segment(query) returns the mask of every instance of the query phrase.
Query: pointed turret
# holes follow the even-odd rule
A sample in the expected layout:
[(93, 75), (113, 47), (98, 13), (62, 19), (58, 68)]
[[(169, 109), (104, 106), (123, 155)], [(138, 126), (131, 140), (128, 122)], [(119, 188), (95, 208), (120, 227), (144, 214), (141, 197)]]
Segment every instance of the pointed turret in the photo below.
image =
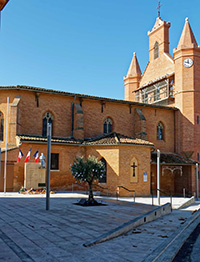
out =
[(133, 55), (133, 56), (128, 72), (126, 77), (130, 77), (141, 76), (142, 72), (141, 74), (141, 71), (136, 55), (135, 51)]
[(198, 47), (198, 44), (197, 43), (194, 35), (190, 25), (189, 23), (189, 19), (187, 17), (185, 20), (185, 24), (183, 29), (181, 37), (178, 44), (177, 49), (179, 49), (191, 47)]
[(135, 101), (135, 95), (134, 91), (139, 87), (139, 84), (141, 77), (142, 74), (141, 71), (136, 55), (136, 53), (134, 53), (133, 56), (128, 72), (126, 77), (124, 77), (125, 95), (125, 100), (131, 101)]

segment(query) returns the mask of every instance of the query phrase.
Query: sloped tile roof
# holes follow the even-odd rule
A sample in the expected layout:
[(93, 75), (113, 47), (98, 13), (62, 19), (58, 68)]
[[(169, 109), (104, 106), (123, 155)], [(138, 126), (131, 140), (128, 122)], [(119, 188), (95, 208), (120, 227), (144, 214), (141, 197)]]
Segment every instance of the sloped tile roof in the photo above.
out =
[[(18, 138), (23, 142), (47, 142), (47, 138), (46, 137), (30, 135), (18, 135)], [(51, 140), (52, 143), (67, 144), (81, 144), (81, 142), (72, 138), (54, 138), (54, 136)]]
[(89, 139), (88, 141), (84, 141), (85, 144), (92, 145), (98, 145), (109, 144), (116, 145), (123, 144), (140, 145), (153, 146), (153, 142), (152, 144), (151, 142), (139, 139), (126, 136), (118, 133), (112, 132), (112, 133), (104, 135), (94, 138)]
[(64, 91), (50, 89), (35, 87), (19, 85), (15, 86), (0, 86), (0, 90), (19, 90), (32, 91), (40, 93), (46, 93), (62, 95), (66, 96), (70, 96), (74, 97), (75, 96), (81, 98), (96, 100), (103, 101), (118, 103), (124, 104), (135, 105), (141, 106), (144, 105), (147, 107), (159, 108), (171, 110), (177, 110), (177, 108), (169, 106), (158, 105), (148, 104), (137, 102), (130, 101), (117, 99), (108, 98), (104, 97), (100, 97), (89, 95), (82, 94), (76, 93), (72, 93)]
[[(169, 165), (175, 165), (173, 164), (180, 165), (195, 165), (196, 163), (196, 162), (190, 159), (184, 157), (178, 154), (174, 153), (160, 153), (160, 162), (163, 166), (164, 164)], [(151, 163), (153, 164), (157, 164), (157, 154), (156, 152), (152, 152), (151, 155)]]
[[(52, 143), (57, 144), (62, 144), (81, 145), (86, 145), (84, 146), (93, 145), (123, 145), (125, 144), (130, 145), (134, 145), (149, 146), (153, 147), (153, 143), (143, 140), (126, 136), (118, 133), (113, 132), (113, 133), (108, 134), (104, 134), (100, 136), (94, 138), (90, 138), (83, 140), (77, 140), (73, 138), (58, 138), (53, 137), (51, 140)], [(18, 135), (18, 138), (23, 142), (47, 143), (47, 138), (41, 136), (27, 135)]]

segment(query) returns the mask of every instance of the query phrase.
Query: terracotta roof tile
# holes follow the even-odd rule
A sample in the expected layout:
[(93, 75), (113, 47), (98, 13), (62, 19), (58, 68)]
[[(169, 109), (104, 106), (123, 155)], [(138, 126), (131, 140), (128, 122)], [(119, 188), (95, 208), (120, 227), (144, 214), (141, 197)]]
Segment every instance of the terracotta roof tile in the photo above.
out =
[[(180, 165), (195, 165), (196, 163), (196, 162), (190, 159), (184, 157), (178, 154), (174, 153), (161, 153), (160, 156), (160, 162), (163, 166), (164, 164), (171, 165), (175, 165), (173, 164)], [(157, 154), (156, 152), (152, 152), (151, 157), (151, 163), (153, 164), (157, 164)]]
[[(24, 142), (47, 142), (47, 138), (46, 137), (30, 135), (18, 135), (19, 139)], [(70, 138), (54, 138), (54, 137), (51, 139), (52, 143), (71, 144), (81, 144), (81, 142), (77, 140)]]
[[(118, 145), (122, 144), (133, 145), (149, 146), (153, 147), (153, 143), (143, 140), (122, 135), (114, 132), (109, 134), (104, 134), (100, 136), (94, 138), (90, 138), (83, 140), (77, 140), (73, 138), (57, 138), (53, 137), (51, 141), (53, 142), (51, 143), (78, 145), (86, 145), (84, 146), (91, 145)], [(23, 142), (47, 143), (47, 138), (41, 136), (27, 135), (18, 135), (18, 138)]]
[(104, 97), (100, 97), (82, 94), (77, 93), (73, 93), (57, 90), (48, 89), (44, 88), (35, 87), (18, 85), (16, 86), (0, 86), (0, 90), (22, 90), (33, 91), (38, 92), (55, 94), (74, 97), (74, 96), (82, 98), (95, 100), (113, 102), (115, 103), (128, 104), (141, 106), (144, 105), (147, 107), (159, 108), (173, 110), (177, 110), (177, 108), (172, 107), (168, 106), (158, 105), (148, 104), (137, 102), (123, 100), (117, 99), (108, 98)]
[(92, 145), (97, 145), (110, 144), (117, 145), (122, 144), (141, 145), (152, 146), (153, 148), (153, 143), (152, 143), (148, 141), (143, 140), (126, 136), (118, 133), (113, 132), (113, 133), (108, 134), (97, 137), (84, 142), (85, 144)]

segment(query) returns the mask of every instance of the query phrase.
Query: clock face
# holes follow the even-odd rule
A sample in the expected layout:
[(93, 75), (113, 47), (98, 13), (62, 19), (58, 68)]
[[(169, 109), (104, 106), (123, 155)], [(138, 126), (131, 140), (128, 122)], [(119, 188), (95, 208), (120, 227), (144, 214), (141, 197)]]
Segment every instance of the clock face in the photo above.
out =
[(186, 58), (183, 63), (184, 66), (188, 68), (192, 66), (193, 64), (193, 60), (190, 58)]

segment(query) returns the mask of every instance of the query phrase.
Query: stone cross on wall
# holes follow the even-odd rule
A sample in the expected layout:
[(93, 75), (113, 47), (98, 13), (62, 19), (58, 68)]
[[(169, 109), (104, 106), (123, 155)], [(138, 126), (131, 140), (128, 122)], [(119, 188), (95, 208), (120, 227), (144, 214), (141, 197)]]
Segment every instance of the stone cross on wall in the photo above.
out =
[(131, 164), (131, 166), (133, 169), (133, 176), (134, 178), (136, 173), (135, 170), (136, 172), (136, 167), (137, 167), (134, 161), (132, 166)]

